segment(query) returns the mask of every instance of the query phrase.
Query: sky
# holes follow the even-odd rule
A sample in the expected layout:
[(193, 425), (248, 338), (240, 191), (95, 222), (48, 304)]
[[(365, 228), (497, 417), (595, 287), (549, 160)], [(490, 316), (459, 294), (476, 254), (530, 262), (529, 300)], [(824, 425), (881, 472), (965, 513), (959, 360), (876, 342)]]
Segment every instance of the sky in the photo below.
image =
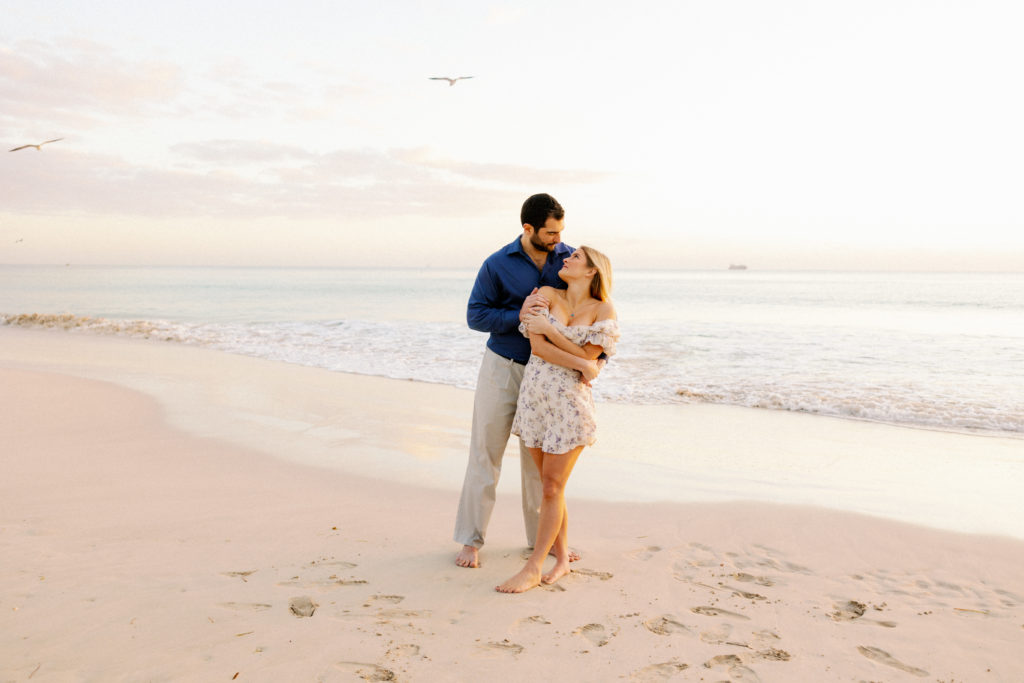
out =
[[(740, 262), (754, 269), (1024, 271), (1024, 89), (1022, 85), (1024, 6), (1017, 0), (638, 0), (628, 3), (599, 0), (456, 0), (140, 2), (136, 0), (0, 0), (0, 263), (188, 265), (471, 267), (521, 233), (518, 209), (529, 194), (548, 191), (566, 207), (565, 242), (597, 247), (618, 267), (716, 269)], [(451, 86), (433, 76), (473, 76)], [(4, 150), (63, 137), (38, 149)]]

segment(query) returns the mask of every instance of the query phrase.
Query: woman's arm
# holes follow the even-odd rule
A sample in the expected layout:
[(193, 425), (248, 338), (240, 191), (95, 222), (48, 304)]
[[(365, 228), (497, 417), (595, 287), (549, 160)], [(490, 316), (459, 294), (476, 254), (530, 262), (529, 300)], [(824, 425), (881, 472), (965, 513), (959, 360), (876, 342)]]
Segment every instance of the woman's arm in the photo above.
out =
[[(526, 318), (527, 326), (531, 336), (531, 347), (532, 345), (532, 336), (535, 332), (541, 334), (558, 349), (587, 360), (597, 359), (603, 352), (602, 347), (594, 344), (578, 345), (563, 335), (549, 320), (545, 314)], [(614, 306), (609, 302), (605, 301), (600, 303), (596, 312), (594, 323), (615, 317)], [(570, 367), (567, 363), (559, 363), (554, 364)]]
[[(546, 315), (528, 316), (525, 321), (531, 336), (536, 333), (542, 335), (557, 348), (570, 354), (586, 359), (594, 359), (601, 354), (600, 347), (596, 347), (597, 353), (587, 347), (594, 345), (581, 346), (573, 342), (566, 337), (556, 328), (551, 324)], [(564, 366), (564, 363), (556, 363)]]
[(597, 351), (592, 358), (579, 356), (559, 348), (541, 334), (531, 332), (530, 336), (531, 350), (533, 354), (550, 363), (580, 372), (585, 380), (589, 381), (597, 377), (600, 367), (596, 359), (601, 352), (601, 346), (587, 344)]

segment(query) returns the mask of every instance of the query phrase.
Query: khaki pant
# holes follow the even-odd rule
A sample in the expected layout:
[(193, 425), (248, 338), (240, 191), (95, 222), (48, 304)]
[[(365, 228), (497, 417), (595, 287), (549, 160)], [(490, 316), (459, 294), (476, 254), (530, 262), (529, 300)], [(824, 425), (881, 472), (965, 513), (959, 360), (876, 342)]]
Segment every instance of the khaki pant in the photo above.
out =
[[(524, 370), (524, 366), (502, 357), (486, 348), (480, 370), (474, 400), (474, 407), (469, 457), (456, 520), (454, 540), (463, 545), (482, 546), (495, 501), (495, 493), (500, 474), (503, 455), (509, 438)], [(523, 515), (528, 545), (533, 547), (537, 528), (542, 492), (540, 477), (533, 459), (520, 440), (520, 461)]]

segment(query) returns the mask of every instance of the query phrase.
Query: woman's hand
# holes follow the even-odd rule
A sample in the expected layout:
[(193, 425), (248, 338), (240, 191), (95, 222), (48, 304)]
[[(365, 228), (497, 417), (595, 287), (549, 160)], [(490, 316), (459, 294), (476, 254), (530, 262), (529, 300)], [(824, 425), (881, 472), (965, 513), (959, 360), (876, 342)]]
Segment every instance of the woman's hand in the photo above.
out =
[(584, 368), (580, 371), (582, 376), (582, 380), (585, 384), (590, 385), (591, 381), (597, 377), (603, 364), (603, 360), (589, 360), (584, 362)]
[(531, 314), (524, 317), (524, 321), (527, 325), (527, 329), (530, 334), (540, 334), (548, 337), (554, 328), (546, 314), (539, 313), (537, 314)]

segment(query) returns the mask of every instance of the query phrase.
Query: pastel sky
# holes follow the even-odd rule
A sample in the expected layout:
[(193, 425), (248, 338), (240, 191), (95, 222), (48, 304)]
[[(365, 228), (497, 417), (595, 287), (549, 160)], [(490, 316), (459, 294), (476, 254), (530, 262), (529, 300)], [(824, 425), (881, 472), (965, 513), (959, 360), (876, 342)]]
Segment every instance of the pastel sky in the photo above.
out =
[[(635, 0), (289, 1), (0, 0), (0, 247), (0, 263), (327, 265), (470, 267), (520, 233), (518, 207), (529, 193), (549, 191), (567, 207), (565, 241), (604, 249), (618, 266), (721, 269), (734, 262), (770, 269), (1024, 270), (1024, 89), (1022, 85), (1024, 6), (1017, 0)], [(5, 150), (62, 136), (42, 149)], [(451, 86), (429, 76), (474, 76)]]

